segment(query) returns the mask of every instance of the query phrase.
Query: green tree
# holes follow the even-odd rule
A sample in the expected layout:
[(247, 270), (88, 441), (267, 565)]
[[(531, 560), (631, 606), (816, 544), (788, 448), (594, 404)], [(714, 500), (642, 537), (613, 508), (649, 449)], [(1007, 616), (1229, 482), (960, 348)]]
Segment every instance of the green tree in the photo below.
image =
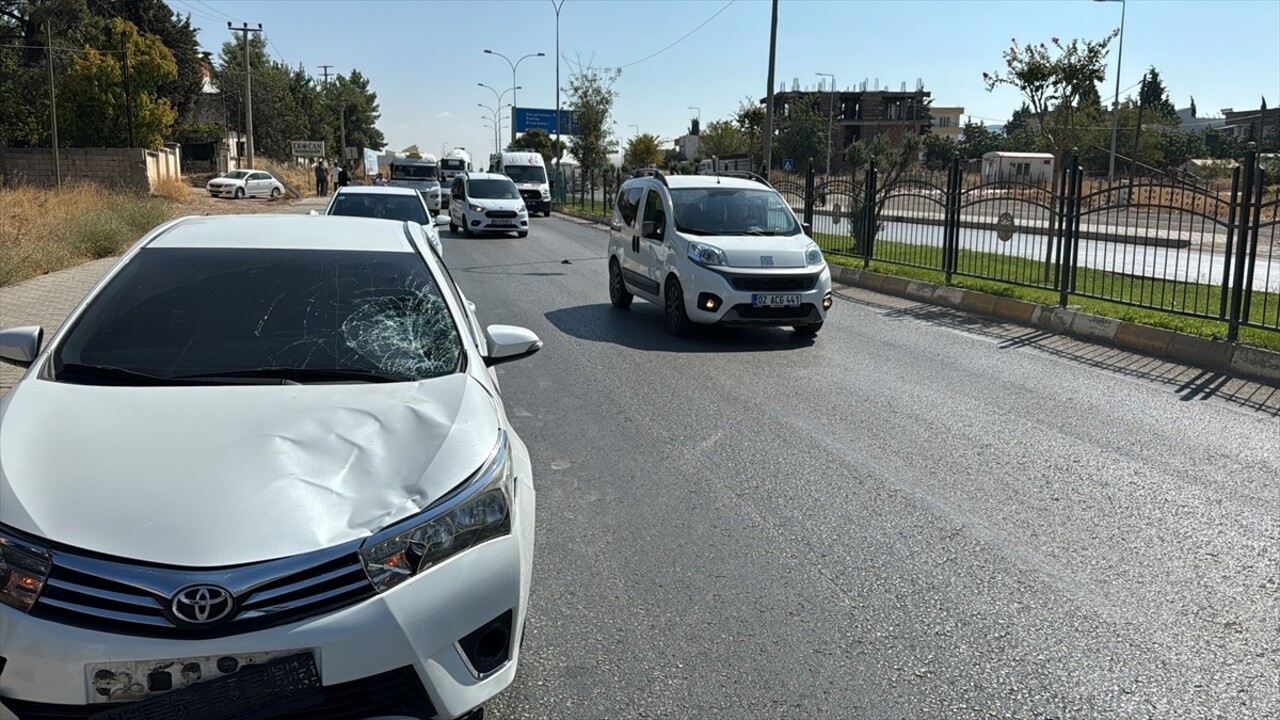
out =
[(1152, 65), (1144, 76), (1144, 81), (1139, 96), (1139, 100), (1146, 113), (1152, 113), (1151, 117), (1158, 121), (1177, 122), (1177, 111), (1170, 99), (1168, 90), (1157, 71)]
[[(322, 94), (328, 106), (343, 113), (342, 118), (345, 125), (347, 147), (362, 147), (378, 150), (385, 148), (385, 136), (375, 125), (380, 118), (380, 110), (376, 93), (370, 89), (369, 79), (354, 68), (348, 75), (337, 75), (335, 80), (325, 86)], [(297, 92), (304, 93), (305, 89), (299, 88)]]
[(1237, 159), (1242, 156), (1244, 149), (1238, 138), (1234, 135), (1218, 129), (1210, 128), (1203, 133), (1204, 142), (1209, 158), (1218, 159)]
[(753, 167), (758, 167), (762, 161), (765, 114), (764, 106), (748, 98), (740, 103), (733, 119), (736, 126), (742, 133), (746, 141), (748, 155)]
[(163, 0), (91, 0), (88, 4), (89, 10), (105, 19), (119, 18), (130, 22), (146, 35), (157, 37), (172, 54), (177, 70), (175, 76), (157, 89), (157, 95), (168, 100), (170, 105), (182, 116), (190, 112), (201, 95), (203, 61), (196, 30), (191, 23), (189, 14), (185, 16), (178, 14)]
[(1199, 159), (1209, 157), (1203, 134), (1171, 130), (1157, 133), (1160, 150), (1166, 169), (1176, 168), (1193, 159)]
[(783, 117), (775, 119), (780, 128), (777, 140), (781, 158), (789, 157), (794, 158), (798, 166), (802, 168), (812, 159), (815, 163), (823, 162), (827, 151), (828, 134), (828, 118), (818, 111), (813, 103), (804, 99), (796, 99), (786, 105)]
[(946, 169), (953, 159), (960, 157), (960, 145), (953, 138), (929, 134), (924, 136), (922, 141), (923, 151), (923, 162), (927, 169), (936, 171)]
[(663, 161), (663, 153), (660, 147), (660, 142), (658, 137), (648, 133), (635, 136), (628, 141), (625, 148), (623, 162), (624, 166), (628, 168), (657, 167)]
[(554, 139), (544, 130), (540, 128), (533, 128), (521, 134), (508, 146), (512, 149), (535, 152), (539, 152), (543, 157), (545, 162), (550, 165), (555, 157), (554, 146)]
[(1100, 109), (1097, 87), (1106, 77), (1105, 60), (1110, 43), (1118, 34), (1118, 30), (1097, 41), (1075, 39), (1066, 44), (1056, 37), (1052, 39), (1052, 49), (1045, 43), (1018, 46), (1016, 39), (1003, 56), (1006, 66), (1005, 73), (982, 73), (988, 91), (1007, 85), (1016, 89), (1021, 93), (1032, 111), (1040, 135), (1044, 137), (1052, 151), (1060, 157), (1069, 149), (1089, 138), (1079, 130), (1096, 126)]
[(130, 103), (126, 104), (122, 59), (120, 53), (91, 50), (77, 54), (69, 70), (61, 79), (62, 97), (59, 106), (60, 140), (69, 146), (90, 147), (128, 147), (128, 120), (131, 109), (136, 141), (140, 147), (159, 148), (173, 129), (178, 113), (160, 93), (163, 86), (177, 77), (177, 67), (172, 54), (156, 35), (139, 35), (132, 23), (116, 18), (102, 42), (107, 48), (127, 47), (131, 89)]
[(745, 153), (749, 150), (746, 134), (732, 122), (724, 120), (717, 120), (708, 124), (699, 137), (699, 153), (702, 157), (707, 158), (714, 156), (720, 157), (735, 154)]
[(957, 149), (961, 158), (968, 159), (975, 159), (980, 158), (987, 153), (1004, 149), (1005, 138), (981, 124), (969, 122), (963, 126)]
[[(858, 139), (845, 150), (845, 161), (856, 177), (861, 177), (874, 157), (878, 176), (877, 189), (874, 204), (875, 217), (880, 217), (895, 186), (904, 174), (917, 165), (922, 145), (921, 137), (912, 132), (900, 132), (895, 138), (888, 133), (879, 133), (868, 143)], [(855, 193), (847, 211), (847, 227), (855, 249), (861, 248), (863, 243), (873, 240), (880, 226), (872, 228), (872, 238), (863, 238), (862, 215), (867, 209), (860, 195)]]
[(621, 70), (597, 68), (588, 63), (579, 63), (577, 70), (571, 73), (566, 91), (568, 107), (574, 111), (577, 120), (578, 134), (570, 138), (567, 144), (570, 151), (584, 170), (593, 171), (605, 168), (608, 163), (608, 156), (615, 146), (610, 130), (613, 105), (618, 95), (614, 85), (621, 74)]

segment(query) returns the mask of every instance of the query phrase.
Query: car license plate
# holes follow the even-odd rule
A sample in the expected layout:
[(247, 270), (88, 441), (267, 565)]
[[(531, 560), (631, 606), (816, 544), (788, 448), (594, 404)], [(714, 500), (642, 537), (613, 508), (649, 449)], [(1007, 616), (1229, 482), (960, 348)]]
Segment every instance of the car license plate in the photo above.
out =
[(515, 225), (514, 221), (495, 220), (491, 222), (491, 225), (501, 227), (514, 227)]
[(294, 658), (304, 655), (313, 658), (314, 652), (293, 649), (284, 651), (145, 661), (92, 663), (85, 666), (90, 695), (93, 703), (127, 702), (151, 699), (172, 691), (184, 690), (235, 675), (247, 669), (265, 665), (283, 658)]
[(752, 301), (753, 307), (798, 307), (800, 304), (800, 295), (796, 294), (754, 294)]
[(140, 702), (111, 706), (89, 716), (88, 720), (169, 720), (173, 718), (188, 720), (235, 720), (243, 718), (264, 718), (301, 710), (323, 702), (319, 672), (313, 652), (309, 651), (275, 658), (260, 664), (245, 665), (233, 673), (212, 680), (191, 685), (184, 689), (159, 695)]

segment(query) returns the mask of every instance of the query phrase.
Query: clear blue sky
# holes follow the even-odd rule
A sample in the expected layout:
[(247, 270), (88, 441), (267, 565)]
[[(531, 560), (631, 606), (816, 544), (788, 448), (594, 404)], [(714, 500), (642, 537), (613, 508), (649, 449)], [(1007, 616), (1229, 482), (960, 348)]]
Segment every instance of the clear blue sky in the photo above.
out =
[[(555, 14), (550, 0), (168, 0), (178, 12), (191, 12), (205, 48), (216, 51), (230, 37), (226, 18), (263, 25), (275, 56), (319, 76), (319, 64), (332, 64), (339, 73), (355, 67), (369, 77), (382, 107), (381, 127), (393, 150), (417, 143), (425, 152), (438, 153), (443, 145), (466, 147), (482, 158), (493, 149), (493, 136), (477, 103), (495, 105), (493, 93), (476, 85), (481, 81), (502, 90), (511, 87), (511, 69), (503, 60), (483, 53), (485, 47), (512, 57), (544, 51), (548, 57), (526, 59), (518, 68), (521, 107), (555, 107)], [(1099, 38), (1120, 25), (1121, 3), (1078, 0), (784, 0), (780, 2), (776, 82), (816, 85), (815, 71), (834, 73), (841, 88), (867, 80), (894, 88), (922, 77), (937, 106), (962, 106), (975, 121), (1002, 124), (1021, 102), (1015, 90), (985, 91), (981, 72), (1003, 70), (1001, 55), (1014, 37), (1021, 42), (1080, 37)], [(704, 123), (729, 116), (743, 99), (765, 96), (771, 4), (764, 0), (565, 0), (560, 21), (561, 88), (578, 58), (602, 66), (624, 66), (613, 117), (623, 140), (638, 130), (670, 139), (684, 133), (697, 105)], [(1264, 95), (1270, 108), (1280, 104), (1280, 0), (1127, 0), (1121, 89), (1136, 86), (1148, 65), (1158, 68), (1177, 107), (1186, 107), (1193, 95), (1201, 115), (1256, 107)], [(1116, 47), (1113, 43), (1103, 98), (1113, 96)], [(706, 25), (657, 56), (643, 61), (715, 15)]]

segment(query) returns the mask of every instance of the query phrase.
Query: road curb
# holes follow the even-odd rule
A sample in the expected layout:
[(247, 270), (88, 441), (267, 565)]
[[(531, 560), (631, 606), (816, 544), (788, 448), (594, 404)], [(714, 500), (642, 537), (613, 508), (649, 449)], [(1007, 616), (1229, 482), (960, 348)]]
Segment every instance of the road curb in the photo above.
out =
[(1228, 373), (1280, 387), (1280, 353), (1272, 351), (1084, 313), (1075, 310), (1002, 297), (967, 289), (940, 285), (877, 273), (862, 269), (831, 265), (833, 280), (851, 286), (995, 318), (1052, 333), (1153, 356), (1214, 371)]

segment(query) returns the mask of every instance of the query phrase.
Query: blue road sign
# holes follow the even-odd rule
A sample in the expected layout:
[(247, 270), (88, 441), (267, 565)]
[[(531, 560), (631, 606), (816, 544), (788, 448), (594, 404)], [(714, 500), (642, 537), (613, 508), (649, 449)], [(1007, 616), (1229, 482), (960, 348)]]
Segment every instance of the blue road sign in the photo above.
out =
[[(555, 121), (556, 113), (555, 109), (516, 108), (515, 113), (516, 133), (522, 133), (532, 129), (542, 129), (552, 135), (556, 134)], [(561, 121), (560, 134), (565, 135), (577, 135), (576, 117), (574, 112), (569, 110), (561, 110)]]
[(788, 172), (795, 172), (795, 162), (794, 158), (787, 157), (782, 159), (782, 167), (783, 171)]

